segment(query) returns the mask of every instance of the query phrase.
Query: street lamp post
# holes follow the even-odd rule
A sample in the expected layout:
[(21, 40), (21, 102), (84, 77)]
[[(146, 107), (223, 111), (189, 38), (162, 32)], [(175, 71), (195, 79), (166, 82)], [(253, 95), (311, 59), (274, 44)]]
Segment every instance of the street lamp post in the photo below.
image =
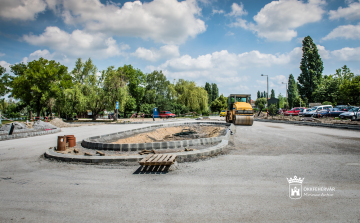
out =
[(261, 74), (261, 76), (266, 76), (267, 78), (267, 93), (266, 97), (267, 101), (267, 107), (268, 105), (268, 75), (265, 75)]
[(287, 89), (287, 83), (283, 82), (282, 83), (282, 84), (286, 84), (286, 92), (287, 104), (287, 108), (288, 106), (288, 89), (287, 91), (288, 87)]

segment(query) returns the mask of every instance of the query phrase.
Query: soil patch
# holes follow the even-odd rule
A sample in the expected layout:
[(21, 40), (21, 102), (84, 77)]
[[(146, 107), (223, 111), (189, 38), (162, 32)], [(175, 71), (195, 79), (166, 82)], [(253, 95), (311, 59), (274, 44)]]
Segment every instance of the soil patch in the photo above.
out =
[[(162, 128), (146, 133), (142, 133), (131, 137), (120, 139), (111, 143), (116, 144), (142, 143), (160, 142), (169, 141), (175, 141), (192, 139), (201, 138), (218, 137), (217, 136), (225, 134), (226, 129), (225, 127), (203, 126), (176, 126), (172, 127)], [(179, 132), (182, 135), (178, 135)]]

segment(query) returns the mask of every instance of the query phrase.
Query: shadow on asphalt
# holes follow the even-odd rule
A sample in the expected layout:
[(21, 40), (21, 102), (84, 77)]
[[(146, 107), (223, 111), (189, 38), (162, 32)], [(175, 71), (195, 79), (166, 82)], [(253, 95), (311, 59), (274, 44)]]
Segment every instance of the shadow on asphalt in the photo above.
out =
[(165, 166), (161, 165), (159, 166), (141, 166), (132, 174), (167, 174), (169, 171), (170, 166)]

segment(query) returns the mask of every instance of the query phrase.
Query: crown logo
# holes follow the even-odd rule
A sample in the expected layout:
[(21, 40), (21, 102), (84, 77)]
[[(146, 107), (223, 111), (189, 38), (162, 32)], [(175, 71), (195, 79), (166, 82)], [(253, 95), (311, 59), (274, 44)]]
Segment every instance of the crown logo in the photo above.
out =
[(300, 183), (301, 184), (303, 182), (304, 178), (297, 178), (297, 176), (294, 176), (294, 179), (290, 178), (291, 179), (287, 178), (289, 184), (294, 183)]

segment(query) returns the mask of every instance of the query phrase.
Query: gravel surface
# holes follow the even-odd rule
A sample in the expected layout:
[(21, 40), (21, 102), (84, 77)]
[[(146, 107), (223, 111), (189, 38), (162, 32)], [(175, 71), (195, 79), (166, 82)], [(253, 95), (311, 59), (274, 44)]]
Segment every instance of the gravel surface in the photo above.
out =
[[(170, 172), (153, 172), (139, 173), (137, 163), (130, 163), (123, 165), (96, 165), (74, 164), (45, 160), (41, 156), (48, 147), (56, 145), (57, 135), (75, 135), (78, 141), (91, 136), (115, 132), (147, 125), (103, 125), (68, 128), (57, 134), (0, 142), (0, 222), (226, 222), (360, 222), (359, 206), (360, 202), (360, 162), (359, 133), (354, 131), (290, 125), (286, 124), (254, 122), (254, 126), (237, 126), (226, 154), (196, 162), (180, 163)], [(296, 176), (304, 178), (303, 187), (334, 187), (333, 196), (304, 196), (298, 200), (289, 199), (289, 185), (286, 178)]]

